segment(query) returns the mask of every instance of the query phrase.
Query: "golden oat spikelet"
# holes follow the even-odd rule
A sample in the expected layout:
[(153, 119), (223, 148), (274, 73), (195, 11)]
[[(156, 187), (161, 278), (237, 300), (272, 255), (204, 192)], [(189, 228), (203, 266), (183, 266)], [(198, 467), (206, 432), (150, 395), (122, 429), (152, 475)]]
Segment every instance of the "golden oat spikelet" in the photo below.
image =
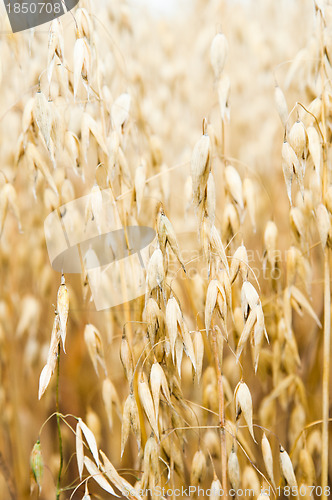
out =
[(65, 278), (62, 273), (61, 282), (57, 294), (57, 310), (59, 318), (59, 324), (60, 334), (62, 342), (64, 353), (65, 351), (65, 344), (67, 329), (67, 325), (69, 309), (69, 293), (65, 283)]

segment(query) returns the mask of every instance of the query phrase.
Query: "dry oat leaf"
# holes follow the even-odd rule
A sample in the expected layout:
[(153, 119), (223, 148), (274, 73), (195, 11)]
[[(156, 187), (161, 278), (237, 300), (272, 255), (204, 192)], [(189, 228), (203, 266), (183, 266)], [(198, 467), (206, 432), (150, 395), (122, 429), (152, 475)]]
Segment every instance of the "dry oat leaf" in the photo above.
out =
[(107, 480), (106, 479), (103, 474), (98, 468), (92, 460), (85, 456), (84, 459), (84, 464), (92, 478), (97, 482), (102, 489), (115, 496), (119, 498), (120, 498), (120, 496), (116, 494), (114, 490)]
[(57, 295), (57, 311), (59, 319), (59, 323), (60, 333), (61, 338), (64, 352), (65, 352), (65, 342), (66, 338), (67, 326), (69, 307), (69, 293), (67, 288), (65, 284), (65, 278), (63, 274), (61, 278), (61, 283), (58, 290)]
[(142, 500), (142, 498), (135, 489), (129, 482), (119, 475), (115, 468), (102, 450), (100, 452), (103, 462), (102, 469), (105, 473), (108, 478), (114, 485), (126, 498), (138, 500)]
[(75, 436), (76, 434), (76, 456), (79, 474), (80, 480), (82, 480), (82, 477), (84, 465), (84, 447), (83, 443), (81, 427), (79, 422), (77, 422), (76, 427)]
[(63, 36), (62, 27), (61, 23), (59, 19), (54, 19), (50, 24), (48, 43), (47, 66), (47, 72), (48, 82), (51, 83), (52, 76), (55, 60), (55, 56), (59, 56), (58, 57), (62, 63), (63, 62), (64, 44)]
[(301, 308), (305, 309), (308, 313), (315, 321), (319, 328), (323, 328), (320, 321), (313, 309), (308, 301), (299, 289), (293, 285), (293, 286), (290, 287), (290, 292), (291, 296), (297, 303), (300, 307)]
[(227, 58), (228, 52), (228, 42), (224, 34), (220, 33), (215, 35), (212, 41), (210, 49), (210, 59), (211, 63), (215, 76), (216, 80), (219, 80), (223, 71), (225, 63)]
[(274, 488), (276, 487), (275, 485), (273, 469), (273, 457), (271, 447), (264, 431), (261, 443), (262, 453), (265, 466), (268, 476)]
[(193, 198), (195, 206), (199, 205), (203, 199), (210, 170), (210, 162), (211, 146), (210, 139), (208, 135), (202, 135), (195, 145), (193, 151), (191, 159), (191, 172), (192, 182)]
[(131, 96), (127, 93), (123, 93), (116, 99), (112, 105), (111, 110), (111, 116), (112, 124), (117, 133), (121, 134), (126, 123), (128, 121), (131, 104)]
[(253, 426), (253, 418), (252, 399), (250, 391), (247, 385), (242, 380), (237, 386), (235, 390), (236, 404), (236, 418), (238, 419), (242, 411), (242, 413), (246, 422), (248, 426), (249, 431), (254, 441), (256, 442), (254, 435)]
[(53, 371), (50, 365), (46, 364), (42, 370), (41, 374), (40, 375), (39, 382), (38, 399), (40, 400), (45, 391), (49, 384)]
[(280, 463), (280, 467), (282, 475), (287, 483), (290, 487), (298, 488), (296, 479), (292, 463), (290, 458), (288, 454), (284, 448), (280, 445), (279, 454)]
[(95, 370), (97, 376), (99, 376), (98, 371), (98, 362), (106, 374), (106, 368), (104, 356), (104, 352), (102, 340), (101, 335), (99, 331), (95, 326), (91, 324), (86, 324), (84, 331), (84, 339), (87, 346), (89, 354)]
[(143, 373), (141, 373), (138, 384), (138, 394), (146, 415), (151, 426), (158, 440), (159, 440), (159, 432), (158, 425), (154, 408), (153, 400), (147, 383), (144, 378)]
[(89, 428), (82, 420), (83, 419), (79, 418), (78, 423), (83, 433), (96, 464), (99, 468), (99, 462), (98, 449), (95, 437), (93, 433)]
[(243, 198), (242, 181), (240, 176), (236, 169), (231, 165), (227, 165), (224, 172), (225, 178), (226, 188), (229, 193), (236, 204), (238, 204), (241, 209), (245, 208), (244, 207)]

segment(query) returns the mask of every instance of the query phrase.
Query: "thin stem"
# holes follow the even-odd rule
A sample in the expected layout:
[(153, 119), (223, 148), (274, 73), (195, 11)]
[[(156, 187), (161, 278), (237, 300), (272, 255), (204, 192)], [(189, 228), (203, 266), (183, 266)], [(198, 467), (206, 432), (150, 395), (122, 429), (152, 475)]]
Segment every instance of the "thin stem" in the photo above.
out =
[(224, 494), (224, 498), (227, 499), (228, 498), (227, 491), (227, 472), (226, 468), (227, 458), (226, 439), (225, 428), (225, 418), (224, 399), (224, 395), (220, 362), (217, 346), (216, 333), (213, 327), (211, 331), (212, 336), (212, 340), (213, 350), (215, 361), (215, 365), (218, 383), (219, 401), (219, 413), (221, 440), (221, 457), (222, 479), (222, 487)]
[(60, 491), (61, 476), (63, 465), (63, 454), (62, 439), (60, 423), (59, 404), (59, 386), (60, 364), (60, 342), (58, 348), (57, 366), (56, 389), (56, 413), (58, 433), (59, 445), (60, 463), (57, 482), (56, 493), (56, 500), (59, 500), (60, 496)]
[(322, 474), (321, 478), (322, 492), (322, 500), (328, 498), (325, 492), (328, 485), (328, 454), (329, 446), (328, 442), (329, 434), (328, 430), (329, 420), (329, 384), (330, 362), (330, 338), (331, 316), (330, 287), (330, 277), (329, 254), (329, 250), (326, 245), (324, 252), (324, 325), (323, 370), (323, 406), (322, 410), (323, 415), (322, 436)]

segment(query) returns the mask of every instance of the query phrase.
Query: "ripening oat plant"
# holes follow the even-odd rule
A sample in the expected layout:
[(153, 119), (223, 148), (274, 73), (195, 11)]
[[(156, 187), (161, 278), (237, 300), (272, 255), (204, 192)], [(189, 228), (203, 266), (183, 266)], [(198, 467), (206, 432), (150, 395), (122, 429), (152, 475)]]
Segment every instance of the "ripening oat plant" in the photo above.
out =
[(328, 0), (239, 0), (182, 2), (162, 15), (155, 6), (129, 1), (94, 2), (82, 0), (72, 11), (40, 27), (11, 35), (7, 18), (1, 17), (0, 72), (0, 132), (1, 153), (0, 182), (0, 497), (13, 500), (33, 498), (63, 500), (121, 498), (140, 500), (187, 498), (247, 498), (264, 500), (288, 497), (328, 499), (332, 485), (331, 343), (332, 151), (332, 2)]

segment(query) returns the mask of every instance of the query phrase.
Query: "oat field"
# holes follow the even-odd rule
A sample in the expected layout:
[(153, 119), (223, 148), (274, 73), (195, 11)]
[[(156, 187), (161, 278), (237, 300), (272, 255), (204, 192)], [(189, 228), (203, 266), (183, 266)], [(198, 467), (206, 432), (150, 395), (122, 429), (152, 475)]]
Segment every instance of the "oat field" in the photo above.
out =
[(81, 0), (74, 9), (44, 26), (12, 34), (5, 13), (0, 19), (0, 500), (61, 500), (123, 498), (148, 500), (185, 498), (328, 499), (332, 485), (331, 391), (332, 153), (332, 0), (197, 0), (177, 5), (162, 15), (135, 0)]

